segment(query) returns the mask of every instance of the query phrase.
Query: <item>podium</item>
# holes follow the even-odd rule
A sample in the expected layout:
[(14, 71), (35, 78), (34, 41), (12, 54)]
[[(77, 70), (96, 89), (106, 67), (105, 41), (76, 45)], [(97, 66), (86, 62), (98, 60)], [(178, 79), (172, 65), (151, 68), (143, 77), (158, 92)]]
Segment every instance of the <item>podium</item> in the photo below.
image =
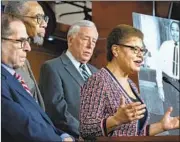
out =
[(119, 137), (97, 137), (96, 141), (103, 142), (122, 142), (120, 141), (125, 142), (180, 142), (180, 136), (121, 136)]

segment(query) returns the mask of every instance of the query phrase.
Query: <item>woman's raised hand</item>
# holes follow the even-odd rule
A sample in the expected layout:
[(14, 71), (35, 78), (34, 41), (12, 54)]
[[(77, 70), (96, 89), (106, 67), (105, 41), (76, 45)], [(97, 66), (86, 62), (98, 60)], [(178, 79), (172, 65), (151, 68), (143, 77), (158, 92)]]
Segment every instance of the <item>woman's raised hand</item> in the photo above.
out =
[(145, 104), (141, 104), (141, 102), (134, 102), (129, 104), (125, 104), (125, 99), (123, 95), (120, 99), (120, 105), (117, 111), (114, 115), (115, 116), (113, 116), (117, 124), (118, 125), (131, 122), (132, 121), (138, 120), (144, 117), (144, 112), (147, 110), (145, 109), (146, 105)]
[(176, 129), (180, 128), (180, 117), (179, 116), (175, 117), (171, 117), (170, 115), (173, 110), (173, 108), (171, 107), (169, 108), (168, 109), (164, 115), (164, 116), (161, 121), (160, 121), (162, 125), (162, 128), (165, 132), (167, 130)]

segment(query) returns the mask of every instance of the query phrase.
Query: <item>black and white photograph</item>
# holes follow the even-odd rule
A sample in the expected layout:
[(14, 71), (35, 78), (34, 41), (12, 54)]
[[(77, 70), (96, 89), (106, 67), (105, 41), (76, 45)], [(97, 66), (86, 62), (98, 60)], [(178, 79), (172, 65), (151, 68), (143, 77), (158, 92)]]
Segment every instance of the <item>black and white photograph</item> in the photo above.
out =
[[(179, 115), (179, 86), (179, 32), (180, 22), (176, 20), (163, 18), (135, 13), (133, 13), (133, 25), (142, 31), (144, 35), (144, 42), (145, 46), (148, 50), (148, 54), (145, 56), (143, 65), (139, 74), (139, 85), (141, 96), (144, 100), (150, 113), (151, 118), (150, 121), (151, 122), (157, 121), (166, 111), (171, 105), (173, 108), (172, 116)], [(167, 132), (170, 135), (179, 134), (179, 130)]]

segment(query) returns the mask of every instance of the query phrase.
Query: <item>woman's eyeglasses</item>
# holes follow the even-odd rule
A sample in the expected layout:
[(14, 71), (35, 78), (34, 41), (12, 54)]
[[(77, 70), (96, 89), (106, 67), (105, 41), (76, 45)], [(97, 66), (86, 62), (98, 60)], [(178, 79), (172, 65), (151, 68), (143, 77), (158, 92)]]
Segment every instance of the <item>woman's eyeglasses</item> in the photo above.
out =
[(115, 45), (123, 46), (129, 48), (133, 50), (135, 54), (139, 54), (141, 52), (143, 55), (144, 57), (148, 51), (149, 50), (144, 47), (145, 48), (141, 48), (137, 46), (133, 46), (122, 44), (117, 44)]

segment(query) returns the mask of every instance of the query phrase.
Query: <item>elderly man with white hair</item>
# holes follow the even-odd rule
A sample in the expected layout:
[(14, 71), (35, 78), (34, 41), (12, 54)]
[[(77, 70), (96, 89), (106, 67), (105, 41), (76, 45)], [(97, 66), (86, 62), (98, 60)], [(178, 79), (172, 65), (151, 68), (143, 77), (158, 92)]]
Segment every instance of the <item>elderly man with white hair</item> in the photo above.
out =
[(95, 25), (93, 22), (86, 20), (82, 20), (73, 24), (70, 28), (67, 35), (68, 47), (67, 51), (66, 51), (60, 56), (54, 59), (48, 61), (41, 67), (40, 78), (39, 86), (45, 103), (47, 113), (50, 117), (54, 123), (56, 127), (64, 128), (63, 130), (67, 132), (77, 138), (79, 137), (79, 118), (80, 96), (80, 88), (88, 78), (88, 77), (98, 70), (88, 63), (93, 53), (98, 37), (98, 33)]

